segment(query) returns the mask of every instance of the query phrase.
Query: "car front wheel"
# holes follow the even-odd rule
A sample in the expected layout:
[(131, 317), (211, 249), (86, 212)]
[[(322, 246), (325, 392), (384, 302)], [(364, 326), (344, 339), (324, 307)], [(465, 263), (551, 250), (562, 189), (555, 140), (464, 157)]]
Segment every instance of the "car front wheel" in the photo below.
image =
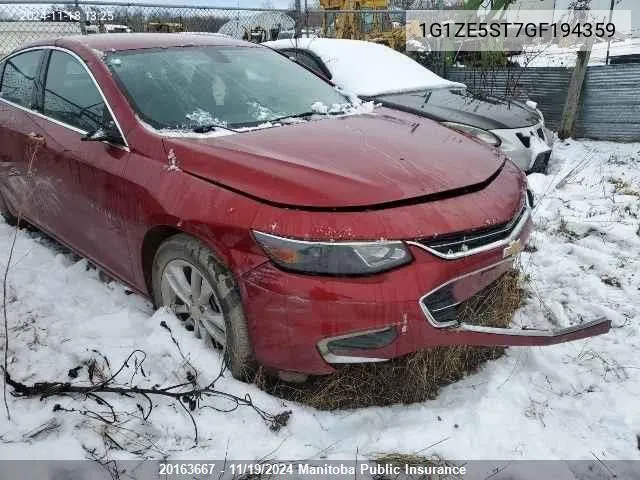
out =
[(222, 348), (225, 361), (234, 378), (247, 381), (251, 380), (256, 367), (239, 290), (230, 271), (206, 246), (196, 239), (187, 235), (181, 234), (170, 238), (162, 244), (156, 253), (152, 270), (153, 296), (156, 307), (169, 307), (187, 330), (192, 332), (212, 348)]

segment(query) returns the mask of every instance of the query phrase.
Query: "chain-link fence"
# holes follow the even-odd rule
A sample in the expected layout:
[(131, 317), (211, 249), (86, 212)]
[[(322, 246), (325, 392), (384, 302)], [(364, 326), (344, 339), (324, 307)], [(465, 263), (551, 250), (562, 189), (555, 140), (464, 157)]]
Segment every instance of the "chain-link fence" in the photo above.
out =
[(59, 36), (81, 34), (131, 32), (187, 32), (220, 33), (255, 42), (294, 37), (296, 33), (302, 36), (317, 36), (370, 39), (377, 36), (399, 39), (394, 43), (404, 42), (404, 11), (392, 10), (360, 10), (356, 11), (308, 9), (258, 9), (218, 8), (214, 6), (178, 5), (112, 2), (95, 0), (60, 4), (37, 2), (0, 2), (0, 57), (25, 43)]

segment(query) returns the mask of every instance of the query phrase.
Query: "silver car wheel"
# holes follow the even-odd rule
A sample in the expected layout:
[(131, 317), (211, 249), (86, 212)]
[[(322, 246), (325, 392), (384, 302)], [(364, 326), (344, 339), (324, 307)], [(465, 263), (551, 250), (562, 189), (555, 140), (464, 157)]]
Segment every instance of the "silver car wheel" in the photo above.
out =
[(189, 262), (181, 259), (174, 259), (167, 263), (161, 277), (161, 293), (163, 305), (170, 308), (183, 323), (186, 329), (194, 332), (196, 337), (214, 341), (224, 347), (226, 343), (225, 321), (223, 312), (212, 286), (200, 270)]

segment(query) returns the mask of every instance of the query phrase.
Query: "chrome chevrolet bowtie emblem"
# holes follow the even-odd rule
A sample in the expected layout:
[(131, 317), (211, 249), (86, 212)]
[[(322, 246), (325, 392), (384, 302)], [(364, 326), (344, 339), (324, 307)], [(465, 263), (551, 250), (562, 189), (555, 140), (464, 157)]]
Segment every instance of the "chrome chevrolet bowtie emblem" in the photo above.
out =
[(507, 247), (503, 249), (503, 258), (507, 258), (511, 256), (514, 256), (520, 253), (523, 249), (522, 243), (521, 243), (520, 239), (516, 239), (516, 240), (511, 241)]

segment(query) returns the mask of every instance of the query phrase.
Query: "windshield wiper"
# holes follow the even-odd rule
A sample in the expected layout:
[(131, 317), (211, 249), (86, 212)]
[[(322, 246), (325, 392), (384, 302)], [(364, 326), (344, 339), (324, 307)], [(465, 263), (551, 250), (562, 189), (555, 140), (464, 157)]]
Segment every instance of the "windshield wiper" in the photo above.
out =
[(197, 133), (208, 133), (220, 129), (229, 131), (239, 133), (239, 131), (219, 124), (215, 123), (211, 124), (206, 124), (197, 126), (192, 128), (192, 132)]
[(310, 111), (297, 114), (287, 115), (269, 120), (267, 121), (272, 123), (290, 119), (310, 117), (314, 115), (335, 115), (344, 114), (344, 111), (330, 111), (325, 113), (314, 111)]

